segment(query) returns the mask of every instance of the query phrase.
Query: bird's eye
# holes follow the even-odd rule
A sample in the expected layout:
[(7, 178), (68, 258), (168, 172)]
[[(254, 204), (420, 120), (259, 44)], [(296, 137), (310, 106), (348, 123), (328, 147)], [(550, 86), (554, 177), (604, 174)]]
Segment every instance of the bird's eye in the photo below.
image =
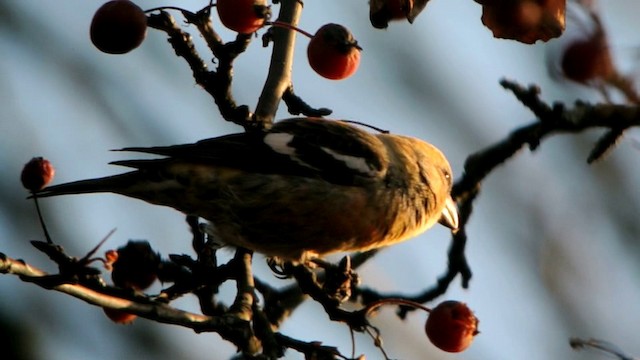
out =
[(451, 184), (452, 180), (452, 178), (451, 174), (448, 170), (444, 170), (443, 168), (443, 174), (445, 179), (446, 179), (449, 184)]

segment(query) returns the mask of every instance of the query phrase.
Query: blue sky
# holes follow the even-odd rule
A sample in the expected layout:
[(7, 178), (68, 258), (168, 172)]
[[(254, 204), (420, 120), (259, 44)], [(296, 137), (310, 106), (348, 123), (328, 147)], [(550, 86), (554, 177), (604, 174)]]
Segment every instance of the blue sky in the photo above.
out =
[[(454, 357), (462, 359), (601, 359), (600, 354), (571, 351), (567, 339), (572, 336), (605, 338), (632, 354), (640, 354), (636, 333), (640, 322), (639, 247), (640, 229), (635, 223), (640, 205), (638, 131), (631, 131), (607, 160), (587, 167), (585, 159), (600, 131), (590, 131), (582, 135), (559, 135), (545, 141), (536, 153), (525, 150), (486, 179), (469, 227), (468, 259), (475, 275), (468, 290), (462, 290), (456, 280), (443, 298), (466, 301), (479, 316), (481, 334), (469, 350)], [(21, 166), (34, 155), (50, 158), (57, 169), (56, 183), (117, 173), (120, 169), (106, 164), (125, 155), (107, 151), (119, 147), (178, 144), (242, 130), (222, 120), (212, 100), (194, 82), (185, 63), (174, 55), (163, 34), (151, 29), (142, 47), (124, 56), (104, 55), (94, 48), (87, 37), (91, 16), (101, 2), (61, 0), (54, 2), (8, 0), (2, 7), (7, 11), (0, 27), (0, 119), (3, 211), (0, 215), (0, 251), (51, 271), (56, 269), (27, 242), (41, 237), (32, 203), (26, 201), (18, 179)], [(470, 0), (432, 0), (413, 25), (393, 23), (386, 32), (370, 28), (366, 0), (350, 1), (306, 1), (300, 26), (312, 33), (327, 21), (348, 25), (364, 49), (359, 71), (351, 78), (335, 83), (316, 76), (305, 61), (306, 39), (299, 37), (293, 79), (296, 92), (313, 106), (333, 108), (333, 117), (364, 121), (396, 133), (413, 135), (434, 143), (446, 153), (458, 178), (467, 156), (505, 137), (509, 132), (532, 121), (532, 115), (497, 83), (502, 78), (541, 85), (544, 100), (572, 103), (577, 98), (600, 102), (597, 93), (576, 85), (555, 83), (546, 73), (547, 44), (529, 46), (494, 38), (480, 22), (481, 6)], [(112, 325), (97, 308), (7, 277), (0, 278), (0, 300), (10, 316), (30, 326), (39, 359), (111, 359), (135, 356), (140, 358), (227, 359), (235, 350), (214, 334), (196, 335), (191, 331), (140, 320), (128, 327)], [(114, 195), (88, 195), (43, 200), (43, 205), (53, 236), (73, 254), (83, 254), (112, 229), (118, 229), (106, 246), (118, 247), (129, 239), (147, 239), (163, 254), (189, 252), (189, 232), (178, 212)], [(359, 271), (366, 285), (386, 291), (417, 292), (432, 285), (445, 268), (449, 238), (445, 228), (437, 228), (413, 240), (387, 249)], [(633, 0), (601, 1), (600, 6), (618, 64), (624, 71), (637, 73), (636, 47), (640, 44), (639, 3)], [(415, 312), (404, 323), (385, 310), (374, 322), (382, 331), (386, 349), (395, 359), (453, 358), (430, 345), (422, 331), (424, 316)], [(349, 332), (343, 325), (331, 323), (318, 305), (308, 302), (282, 328), (283, 333), (307, 340), (321, 340), (350, 354)], [(237, 61), (235, 91), (238, 102), (254, 107), (266, 75), (270, 51), (255, 40), (248, 52)], [(366, 352), (372, 360), (378, 356), (369, 339), (359, 334), (356, 353)], [(258, 258), (256, 268), (261, 277), (280, 285)], [(196, 310), (194, 299), (185, 298), (175, 305)], [(181, 1), (183, 7), (197, 11), (202, 2)], [(185, 26), (205, 55), (206, 51), (193, 28)], [(143, 353), (141, 343), (160, 349), (160, 354)], [(138, 2), (143, 7), (155, 7), (158, 3)], [(288, 117), (282, 105), (278, 117)], [(296, 359), (300, 356), (290, 351), (287, 358)], [(222, 295), (231, 297), (232, 285)]]

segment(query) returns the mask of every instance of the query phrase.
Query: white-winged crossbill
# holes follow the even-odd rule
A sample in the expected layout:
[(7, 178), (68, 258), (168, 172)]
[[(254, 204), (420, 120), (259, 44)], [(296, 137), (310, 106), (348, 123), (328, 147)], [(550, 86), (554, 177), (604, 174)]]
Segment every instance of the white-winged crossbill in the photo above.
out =
[(40, 197), (70, 194), (110, 192), (140, 199), (153, 204), (169, 206), (189, 215), (194, 215), (209, 221), (208, 232), (224, 244), (243, 247), (271, 256), (300, 261), (336, 252), (361, 251), (387, 246), (418, 235), (438, 222), (455, 229), (458, 223), (457, 209), (450, 195), (452, 183), (451, 168), (445, 156), (434, 146), (416, 138), (384, 133), (373, 134), (345, 122), (315, 118), (294, 118), (276, 122), (268, 131), (233, 134), (204, 140), (191, 144), (162, 147), (136, 147), (121, 149), (166, 156), (162, 159), (117, 161), (112, 163), (137, 169), (124, 174), (51, 186), (36, 194)]

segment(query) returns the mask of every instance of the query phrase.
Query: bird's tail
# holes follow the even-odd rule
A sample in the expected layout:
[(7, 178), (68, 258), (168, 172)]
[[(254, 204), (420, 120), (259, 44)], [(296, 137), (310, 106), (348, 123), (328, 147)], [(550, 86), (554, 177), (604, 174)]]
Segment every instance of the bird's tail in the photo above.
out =
[(35, 193), (36, 197), (47, 197), (72, 194), (99, 193), (103, 193), (108, 192), (121, 194), (136, 184), (140, 179), (140, 174), (137, 170), (132, 172), (99, 178), (76, 181), (47, 187)]

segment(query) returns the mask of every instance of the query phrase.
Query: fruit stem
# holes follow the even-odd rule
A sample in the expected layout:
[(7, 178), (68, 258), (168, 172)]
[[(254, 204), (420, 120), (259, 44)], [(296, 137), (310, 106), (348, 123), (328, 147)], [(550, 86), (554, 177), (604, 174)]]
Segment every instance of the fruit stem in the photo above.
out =
[(45, 236), (45, 238), (48, 244), (53, 244), (53, 241), (52, 241), (46, 225), (39, 205), (38, 198), (36, 194), (33, 194), (33, 197), (35, 204), (39, 220)]
[(419, 303), (409, 300), (398, 298), (390, 298), (386, 299), (383, 299), (375, 301), (367, 305), (365, 309), (365, 316), (367, 316), (380, 307), (384, 305), (402, 305), (411, 307), (423, 310), (429, 313), (431, 312), (431, 309)]
[(306, 31), (287, 23), (279, 21), (268, 21), (264, 24), (279, 27), (287, 29), (296, 31), (301, 34), (311, 39), (314, 35)]
[[(181, 11), (179, 12), (186, 13), (193, 16), (196, 15), (192, 12), (182, 8), (174, 6), (160, 6), (162, 7), (157, 7), (149, 9), (144, 11), (146, 13), (150, 13), (155, 11), (172, 10)], [(216, 6), (216, 4), (210, 4), (203, 8), (202, 10)]]

